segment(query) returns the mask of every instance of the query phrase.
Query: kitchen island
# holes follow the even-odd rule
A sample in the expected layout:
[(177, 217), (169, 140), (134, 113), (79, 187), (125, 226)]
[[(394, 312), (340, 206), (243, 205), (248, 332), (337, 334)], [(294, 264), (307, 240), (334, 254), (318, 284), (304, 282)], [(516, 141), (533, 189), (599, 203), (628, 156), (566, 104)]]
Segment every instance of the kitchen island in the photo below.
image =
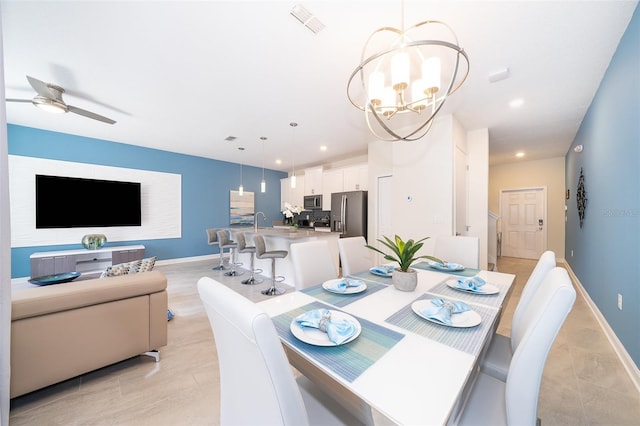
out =
[[(246, 241), (248, 246), (253, 246), (256, 233), (263, 236), (267, 251), (274, 250), (285, 250), (290, 253), (290, 245), (313, 240), (323, 239), (327, 240), (332, 253), (337, 274), (339, 262), (338, 240), (341, 233), (316, 231), (312, 229), (301, 229), (293, 227), (275, 228), (259, 228), (256, 230), (252, 227), (229, 227), (231, 238), (236, 242), (235, 234), (239, 232), (244, 232)], [(280, 276), (284, 276), (284, 283), (289, 285), (295, 287), (296, 279), (292, 260), (290, 254), (287, 257), (276, 260), (276, 275)], [(262, 260), (255, 258), (255, 269), (262, 269), (261, 275), (271, 278), (271, 260), (267, 259)], [(238, 254), (238, 262), (242, 262), (242, 268), (250, 270), (250, 254)]]

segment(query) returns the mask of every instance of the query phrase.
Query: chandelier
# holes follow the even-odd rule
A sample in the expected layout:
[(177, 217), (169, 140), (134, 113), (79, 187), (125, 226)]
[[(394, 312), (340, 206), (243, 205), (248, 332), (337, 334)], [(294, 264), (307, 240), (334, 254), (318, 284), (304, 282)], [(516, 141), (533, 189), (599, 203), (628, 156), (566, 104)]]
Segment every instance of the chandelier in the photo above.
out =
[(434, 118), (444, 104), (445, 100), (463, 84), (469, 72), (469, 62), (466, 52), (460, 47), (454, 31), (444, 22), (432, 20), (424, 21), (406, 29), (404, 27), (404, 4), (403, 0), (401, 29), (386, 27), (379, 28), (370, 35), (363, 49), (360, 63), (350, 76), (347, 87), (347, 94), (351, 103), (364, 112), (369, 130), (379, 139), (389, 141), (403, 140), (412, 141), (422, 138), (430, 129)]

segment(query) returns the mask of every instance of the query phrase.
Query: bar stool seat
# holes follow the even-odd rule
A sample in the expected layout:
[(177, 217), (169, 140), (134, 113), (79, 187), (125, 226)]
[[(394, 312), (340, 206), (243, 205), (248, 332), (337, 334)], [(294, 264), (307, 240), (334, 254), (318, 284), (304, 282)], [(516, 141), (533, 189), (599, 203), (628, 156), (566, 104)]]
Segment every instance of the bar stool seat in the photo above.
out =
[(281, 276), (276, 276), (275, 271), (275, 263), (276, 259), (285, 258), (288, 254), (288, 250), (278, 250), (266, 251), (264, 239), (262, 235), (256, 235), (254, 239), (256, 250), (256, 257), (259, 259), (271, 259), (271, 267), (272, 285), (267, 289), (261, 291), (262, 294), (267, 295), (282, 295), (286, 290), (276, 287), (275, 283), (284, 281), (285, 277)]
[(230, 270), (224, 273), (225, 276), (238, 276), (244, 273), (236, 270), (236, 267), (240, 265), (236, 261), (236, 250), (238, 246), (237, 242), (230, 240), (227, 234), (227, 230), (218, 230), (217, 233), (218, 239), (222, 253), (226, 249), (230, 249)]
[(236, 236), (238, 246), (237, 247), (237, 253), (250, 253), (251, 256), (250, 261), (250, 277), (240, 283), (249, 285), (258, 284), (263, 282), (263, 280), (255, 277), (254, 273), (260, 273), (263, 271), (260, 269), (254, 269), (256, 248), (255, 246), (247, 246), (245, 236), (243, 232), (238, 232)]
[[(220, 246), (218, 239), (218, 229), (214, 228), (208, 228), (206, 230), (208, 241), (208, 245), (215, 245)], [(223, 270), (228, 269), (223, 262), (223, 252), (221, 248), (219, 251), (220, 260), (219, 265), (212, 268), (214, 270)]]

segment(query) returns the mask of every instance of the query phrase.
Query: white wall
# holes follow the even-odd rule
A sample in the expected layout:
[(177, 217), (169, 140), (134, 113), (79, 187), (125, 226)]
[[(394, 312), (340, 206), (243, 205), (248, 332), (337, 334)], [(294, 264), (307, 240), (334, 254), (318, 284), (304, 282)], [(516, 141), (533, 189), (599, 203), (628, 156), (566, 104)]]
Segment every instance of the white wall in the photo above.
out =
[[(180, 238), (182, 233), (181, 222), (181, 175), (177, 174), (115, 167), (20, 156), (9, 155), (9, 173), (11, 208), (11, 247), (21, 247), (80, 243), (83, 235), (90, 233), (105, 234), (110, 242), (121, 241)], [(36, 174), (141, 182), (142, 227), (110, 227), (105, 233), (105, 228), (35, 229), (35, 178)], [(105, 200), (101, 206), (73, 206), (73, 199), (60, 201), (76, 208), (98, 208), (107, 209), (117, 207), (118, 200)]]

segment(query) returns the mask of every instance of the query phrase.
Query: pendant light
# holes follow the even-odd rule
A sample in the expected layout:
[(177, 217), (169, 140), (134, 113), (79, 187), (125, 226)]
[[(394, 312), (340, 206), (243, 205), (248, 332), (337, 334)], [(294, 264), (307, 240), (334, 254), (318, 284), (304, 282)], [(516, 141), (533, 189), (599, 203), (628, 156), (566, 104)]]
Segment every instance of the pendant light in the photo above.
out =
[(291, 179), (291, 188), (294, 189), (296, 188), (296, 184), (295, 165), (295, 128), (299, 125), (295, 122), (291, 122), (290, 125), (292, 128), (292, 136), (293, 146), (292, 150), (293, 156), (293, 169)]
[[(243, 196), (244, 188), (243, 189), (242, 169), (243, 165), (241, 159), (240, 164), (240, 184), (238, 189), (239, 195), (239, 196)], [(239, 147), (238, 150), (243, 151), (244, 149), (243, 147)]]
[(265, 156), (264, 150), (264, 146), (265, 142), (268, 138), (263, 136), (259, 138), (262, 140), (262, 178), (260, 186), (261, 188), (261, 193), (265, 193), (266, 191), (266, 183), (264, 175), (264, 154)]

